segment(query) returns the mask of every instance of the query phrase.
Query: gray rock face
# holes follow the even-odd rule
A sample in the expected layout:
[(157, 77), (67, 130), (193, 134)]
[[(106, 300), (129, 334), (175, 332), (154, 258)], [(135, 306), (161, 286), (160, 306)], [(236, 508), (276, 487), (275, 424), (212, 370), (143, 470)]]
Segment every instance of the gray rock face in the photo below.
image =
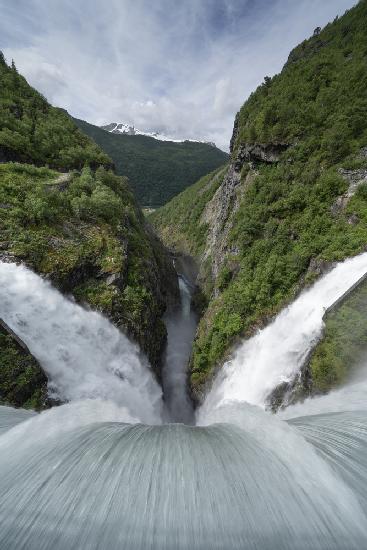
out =
[(237, 140), (239, 127), (239, 113), (237, 113), (235, 118), (232, 136), (230, 142), (230, 150), (231, 154), (233, 152), (236, 140)]
[[(222, 266), (228, 255), (235, 256), (238, 254), (238, 250), (230, 246), (228, 242), (229, 234), (233, 224), (233, 216), (239, 207), (242, 192), (253, 178), (254, 174), (250, 172), (243, 183), (241, 182), (240, 171), (236, 170), (236, 166), (232, 164), (224, 178), (223, 182), (214, 195), (212, 199), (207, 205), (203, 213), (202, 222), (208, 224), (209, 228), (205, 250), (203, 257), (203, 262), (211, 261), (211, 271), (212, 279), (215, 281), (219, 274)], [(218, 294), (218, 290), (214, 290), (214, 295)]]
[[(279, 161), (280, 155), (290, 146), (286, 144), (259, 144), (245, 144), (241, 145), (229, 166), (222, 183), (205, 209), (200, 223), (207, 224), (209, 228), (205, 250), (202, 260), (202, 264), (206, 264), (210, 260), (212, 280), (216, 280), (225, 261), (230, 255), (233, 260), (238, 254), (238, 248), (229, 246), (228, 239), (233, 223), (233, 217), (240, 205), (240, 201), (243, 193), (256, 176), (256, 165), (260, 163), (275, 163)], [(238, 131), (238, 115), (235, 121), (231, 145), (233, 151)], [(247, 162), (250, 168), (245, 178), (241, 176), (241, 170)], [(201, 268), (199, 275), (199, 283), (201, 274), (203, 279), (205, 278)], [(232, 267), (236, 271), (235, 260)], [(218, 294), (219, 290), (215, 290), (214, 295)], [(223, 177), (220, 173), (216, 178)]]
[[(339, 171), (340, 175), (348, 182), (349, 186), (346, 192), (342, 195), (338, 197), (334, 203), (331, 208), (332, 213), (336, 215), (343, 211), (346, 207), (348, 203), (355, 193), (360, 186), (367, 183), (367, 168), (363, 168), (359, 169), (351, 170), (340, 168)], [(351, 224), (358, 223), (358, 219), (355, 217), (351, 217)], [(367, 147), (365, 153), (367, 156)], [(361, 153), (364, 154), (364, 148)]]
[(325, 260), (318, 258), (311, 258), (310, 263), (307, 271), (307, 275), (315, 275), (318, 277), (324, 275), (330, 271), (336, 265), (335, 262), (329, 262)]
[(246, 162), (257, 163), (262, 162), (271, 164), (278, 162), (282, 153), (289, 148), (289, 144), (279, 143), (260, 144), (262, 143), (248, 144), (246, 143), (241, 145), (238, 151), (235, 163), (237, 169), (241, 169), (245, 161)]

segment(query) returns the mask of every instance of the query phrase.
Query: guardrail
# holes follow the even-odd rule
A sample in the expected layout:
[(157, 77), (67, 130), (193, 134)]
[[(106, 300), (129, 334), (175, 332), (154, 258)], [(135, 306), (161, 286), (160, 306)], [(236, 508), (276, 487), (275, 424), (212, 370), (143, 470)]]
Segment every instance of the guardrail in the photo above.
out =
[(0, 318), (0, 328), (1, 328), (15, 340), (19, 346), (23, 349), (25, 353), (30, 354), (31, 354), (30, 350), (21, 338), (6, 324), (4, 320)]

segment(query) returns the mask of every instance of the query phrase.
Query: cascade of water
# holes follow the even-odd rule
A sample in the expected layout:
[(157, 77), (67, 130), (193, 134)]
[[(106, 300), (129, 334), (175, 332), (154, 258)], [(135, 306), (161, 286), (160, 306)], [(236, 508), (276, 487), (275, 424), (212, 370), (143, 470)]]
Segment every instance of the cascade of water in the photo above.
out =
[(161, 393), (135, 346), (114, 329), (106, 319), (67, 300), (36, 275), (17, 265), (0, 266), (0, 315), (22, 337), (51, 378), (54, 391), (72, 402), (37, 415), (0, 406), (0, 547), (9, 550), (67, 550), (119, 548), (162, 550), (243, 550), (360, 550), (367, 547), (367, 377), (331, 394), (294, 407), (281, 415), (272, 415), (245, 401), (264, 404), (264, 397), (280, 380), (293, 375), (305, 354), (321, 332), (323, 307), (327, 307), (367, 270), (367, 253), (341, 264), (302, 295), (269, 326), (241, 347), (222, 377), (218, 377), (212, 391), (198, 415), (198, 426), (179, 424), (151, 425), (160, 422)]
[(34, 412), (22, 409), (17, 409), (10, 407), (0, 406), (0, 435), (14, 426), (26, 420), (36, 414)]
[(143, 358), (136, 345), (132, 343), (105, 318), (100, 314), (87, 310), (67, 299), (44, 280), (23, 266), (12, 264), (0, 263), (0, 315), (5, 321), (25, 342), (34, 356), (38, 359), (51, 381), (49, 385), (51, 391), (62, 400), (73, 401), (88, 398), (100, 398), (113, 401), (128, 408), (131, 416), (148, 423), (156, 423), (161, 421), (161, 391), (150, 370), (147, 361)]
[[(367, 521), (362, 493), (366, 493), (367, 455), (363, 450), (367, 444), (367, 411), (339, 422), (339, 436), (325, 440), (324, 451), (331, 459), (325, 460), (296, 426), (292, 426), (253, 406), (243, 405), (236, 412), (236, 423), (193, 427), (177, 424), (154, 426), (120, 423), (123, 418), (116, 405), (108, 411), (98, 399), (52, 409), (14, 427), (0, 437), (0, 547), (9, 550), (65, 550), (118, 548), (164, 550), (243, 549), (260, 550), (339, 550), (364, 548), (367, 541)], [(337, 457), (343, 444), (340, 434), (349, 438), (350, 452), (339, 460), (338, 470), (332, 465), (332, 454)], [(233, 419), (223, 410), (221, 418)], [(313, 429), (325, 429), (324, 422)]]
[(322, 331), (324, 310), (329, 307), (342, 295), (363, 275), (367, 272), (367, 252), (338, 265), (310, 288), (302, 293), (291, 305), (283, 310), (270, 325), (242, 344), (220, 371), (204, 404), (201, 415), (205, 415), (206, 411), (231, 401), (246, 402), (264, 407), (268, 396), (279, 384), (291, 381), (302, 365), (310, 350), (320, 337)]

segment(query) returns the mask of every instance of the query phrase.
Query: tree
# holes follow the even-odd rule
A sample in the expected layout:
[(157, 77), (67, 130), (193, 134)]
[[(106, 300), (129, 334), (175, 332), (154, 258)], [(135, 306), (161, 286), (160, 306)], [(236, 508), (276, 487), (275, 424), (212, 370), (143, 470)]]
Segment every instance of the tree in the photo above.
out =
[(17, 73), (17, 69), (15, 64), (14, 59), (12, 59), (11, 66), (12, 70)]
[(0, 49), (0, 64), (5, 65), (6, 65), (6, 62), (5, 57), (2, 51)]

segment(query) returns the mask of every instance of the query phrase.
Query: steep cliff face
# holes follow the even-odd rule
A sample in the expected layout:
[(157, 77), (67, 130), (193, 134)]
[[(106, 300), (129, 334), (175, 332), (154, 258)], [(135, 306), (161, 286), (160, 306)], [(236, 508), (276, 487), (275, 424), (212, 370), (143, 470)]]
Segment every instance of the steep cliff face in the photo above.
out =
[[(365, 31), (367, 23), (367, 2), (364, 1), (294, 50), (282, 72), (271, 79), (266, 77), (264, 82), (248, 99), (236, 117), (231, 145), (231, 159), (228, 168), (199, 182), (152, 215), (151, 220), (167, 244), (195, 256), (200, 266), (198, 280), (205, 294), (207, 306), (199, 325), (191, 363), (191, 382), (194, 394), (199, 401), (216, 369), (231, 352), (239, 336), (243, 338), (265, 323), (297, 294), (303, 286), (314, 280), (334, 261), (364, 250), (367, 244), (366, 167), (365, 147), (367, 143), (367, 102), (365, 91), (367, 84), (367, 37)], [(330, 373), (325, 373), (325, 379), (332, 380)]]

